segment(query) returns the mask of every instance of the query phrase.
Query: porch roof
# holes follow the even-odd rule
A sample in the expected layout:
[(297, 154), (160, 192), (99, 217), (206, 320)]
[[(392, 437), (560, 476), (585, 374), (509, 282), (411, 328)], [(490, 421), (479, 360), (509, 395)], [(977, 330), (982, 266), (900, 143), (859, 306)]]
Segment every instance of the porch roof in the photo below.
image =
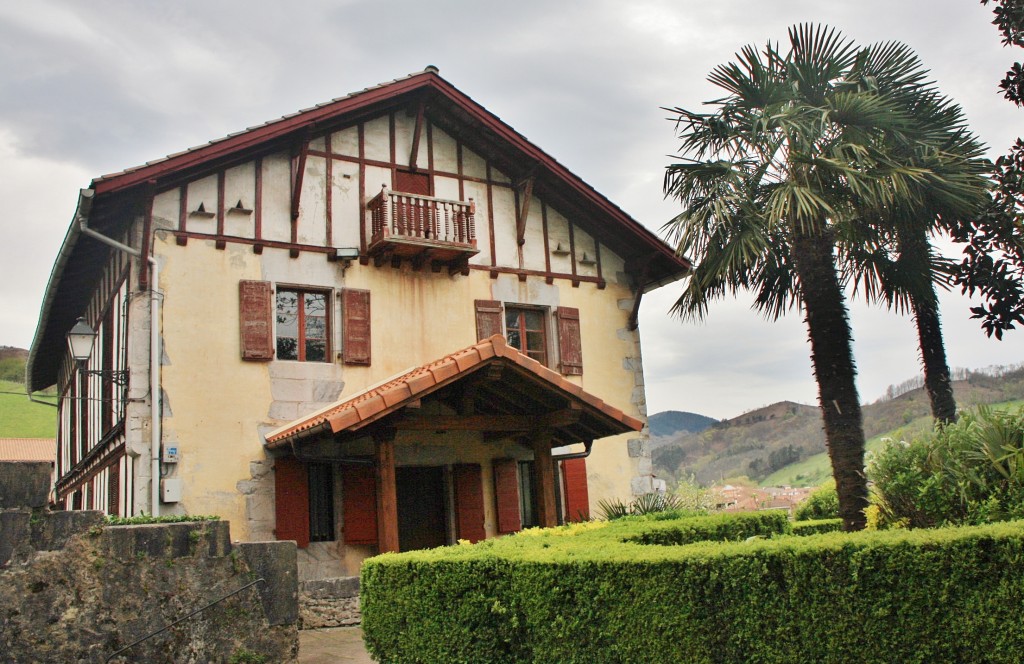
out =
[[(422, 430), (468, 430), (502, 434), (526, 433), (542, 429), (550, 432), (553, 446), (567, 445), (640, 430), (644, 422), (623, 412), (508, 345), (499, 334), (427, 364), (412, 369), (268, 433), (265, 440), (267, 449), (280, 448), (302, 439), (332, 434), (335, 438), (365, 436), (373, 424), (383, 428)], [(415, 415), (416, 408), (427, 396), (447, 403), (454, 415)]]

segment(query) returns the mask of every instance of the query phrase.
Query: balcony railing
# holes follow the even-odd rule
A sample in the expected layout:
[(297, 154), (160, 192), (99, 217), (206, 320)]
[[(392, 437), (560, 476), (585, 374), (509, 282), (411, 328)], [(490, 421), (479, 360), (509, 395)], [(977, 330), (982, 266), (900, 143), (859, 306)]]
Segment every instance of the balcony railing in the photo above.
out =
[(425, 253), (433, 260), (449, 261), (459, 256), (463, 257), (477, 253), (475, 227), (475, 204), (472, 199), (465, 202), (392, 191), (386, 187), (366, 205), (371, 212), (372, 228), (369, 249), (371, 254), (389, 253), (395, 256), (413, 257)]

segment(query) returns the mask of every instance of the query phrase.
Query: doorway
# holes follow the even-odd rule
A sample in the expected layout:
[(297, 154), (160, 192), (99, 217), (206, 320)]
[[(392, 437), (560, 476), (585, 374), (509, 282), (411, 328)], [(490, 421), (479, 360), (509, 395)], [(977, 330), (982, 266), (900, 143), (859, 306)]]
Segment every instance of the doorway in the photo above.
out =
[(406, 551), (444, 546), (448, 544), (446, 497), (443, 467), (398, 467), (396, 471), (399, 550)]

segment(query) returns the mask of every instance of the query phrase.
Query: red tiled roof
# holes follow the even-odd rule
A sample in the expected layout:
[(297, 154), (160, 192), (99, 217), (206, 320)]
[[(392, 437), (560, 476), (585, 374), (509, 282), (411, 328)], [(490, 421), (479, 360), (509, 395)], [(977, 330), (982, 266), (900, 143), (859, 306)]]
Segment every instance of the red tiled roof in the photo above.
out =
[(34, 438), (0, 438), (0, 461), (44, 461), (53, 463), (56, 459), (56, 444), (54, 439)]
[(430, 363), (413, 369), (266, 434), (267, 447), (273, 449), (304, 433), (316, 429), (337, 433), (343, 431), (355, 431), (396, 412), (406, 405), (467, 376), (486, 365), (499, 361), (513, 364), (550, 389), (562, 393), (606, 422), (607, 435), (641, 430), (643, 422), (606, 403), (601, 399), (586, 392), (579, 386), (509, 346), (501, 335), (496, 335)]

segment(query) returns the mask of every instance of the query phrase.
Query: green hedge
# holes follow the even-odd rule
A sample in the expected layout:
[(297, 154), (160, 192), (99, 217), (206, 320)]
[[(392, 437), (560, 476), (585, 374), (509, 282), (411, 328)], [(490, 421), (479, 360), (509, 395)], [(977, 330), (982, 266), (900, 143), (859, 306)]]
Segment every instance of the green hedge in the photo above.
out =
[(637, 534), (626, 538), (625, 541), (653, 545), (681, 545), (704, 541), (719, 541), (742, 540), (756, 536), (767, 537), (787, 533), (791, 530), (787, 515), (784, 511), (767, 511), (761, 512), (726, 514), (719, 514), (682, 519), (666, 522), (659, 520), (657, 524), (647, 527)]
[(836, 518), (831, 519), (824, 519), (801, 521), (794, 522), (792, 525), (792, 534), (797, 535), (804, 536), (832, 532), (837, 532), (842, 530), (843, 523), (842, 519)]
[(754, 538), (737, 542), (652, 546), (627, 541), (667, 522), (637, 521), (626, 523), (586, 523), (491, 540), (479, 544), (375, 557), (364, 563), (362, 575), (362, 615), (365, 640), (371, 653), (385, 662), (763, 662), (1018, 662), (1024, 643), (1024, 523), (1014, 522), (969, 528)]

